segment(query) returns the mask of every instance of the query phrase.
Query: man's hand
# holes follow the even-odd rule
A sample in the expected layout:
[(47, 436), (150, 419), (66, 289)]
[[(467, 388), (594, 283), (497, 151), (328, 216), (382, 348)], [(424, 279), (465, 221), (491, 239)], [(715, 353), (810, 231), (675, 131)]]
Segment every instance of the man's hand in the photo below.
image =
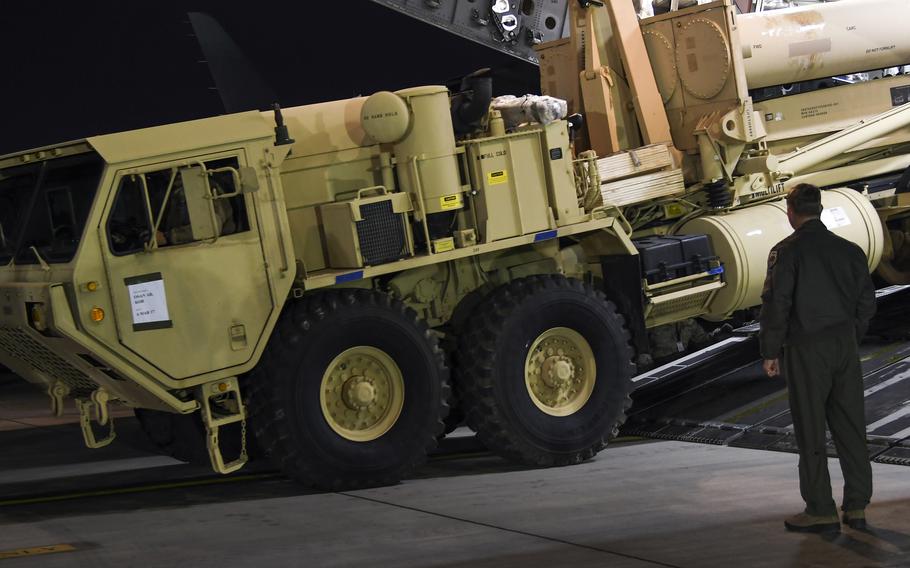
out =
[(768, 377), (772, 378), (780, 375), (779, 359), (766, 359), (763, 363), (763, 368)]

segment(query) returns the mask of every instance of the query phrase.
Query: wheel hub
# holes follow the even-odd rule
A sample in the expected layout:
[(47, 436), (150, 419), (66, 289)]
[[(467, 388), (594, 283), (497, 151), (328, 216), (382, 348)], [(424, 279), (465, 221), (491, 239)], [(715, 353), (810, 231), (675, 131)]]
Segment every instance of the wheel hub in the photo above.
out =
[(344, 402), (347, 407), (353, 410), (360, 410), (366, 408), (375, 403), (377, 396), (376, 388), (373, 386), (374, 380), (363, 376), (356, 376), (347, 380), (344, 385), (342, 396)]
[(592, 349), (585, 338), (577, 332), (569, 328), (557, 327), (545, 331), (533, 342), (526, 358), (525, 377), (528, 392), (535, 405), (544, 412), (553, 416), (568, 416), (580, 410), (587, 402), (593, 391), (596, 374), (596, 366)]
[(403, 406), (404, 388), (403, 376), (395, 361), (382, 350), (367, 346), (357, 346), (342, 352), (329, 364), (324, 374), (321, 386), (320, 399), (324, 417), (329, 426), (338, 434), (351, 441), (371, 441), (385, 434), (396, 422)]
[(574, 380), (575, 372), (575, 368), (571, 359), (563, 355), (558, 355), (546, 358), (543, 363), (543, 381), (551, 388), (557, 389), (562, 387)]

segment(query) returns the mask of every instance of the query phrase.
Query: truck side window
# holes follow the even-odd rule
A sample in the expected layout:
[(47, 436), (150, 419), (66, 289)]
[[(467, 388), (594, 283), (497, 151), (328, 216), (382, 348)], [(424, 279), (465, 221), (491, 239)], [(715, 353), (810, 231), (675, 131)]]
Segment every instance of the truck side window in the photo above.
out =
[[(108, 223), (108, 231), (111, 249), (114, 254), (123, 255), (143, 251), (151, 241), (152, 231), (158, 248), (186, 244), (194, 241), (190, 217), (185, 194), (177, 166), (140, 174), (133, 174), (122, 177)], [(204, 163), (213, 197), (211, 203), (220, 237), (248, 231), (249, 225), (244, 198), (236, 184), (238, 163), (234, 157)]]
[(143, 190), (139, 174), (122, 177), (117, 193), (113, 209), (108, 222), (108, 232), (111, 251), (115, 254), (122, 255), (142, 251), (150, 235), (150, 226), (144, 200)]

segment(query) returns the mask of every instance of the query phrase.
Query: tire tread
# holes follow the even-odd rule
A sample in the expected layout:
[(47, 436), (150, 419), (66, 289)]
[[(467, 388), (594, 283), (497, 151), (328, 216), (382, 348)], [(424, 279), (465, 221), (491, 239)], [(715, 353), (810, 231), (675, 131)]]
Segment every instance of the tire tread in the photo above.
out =
[[(293, 478), (307, 485), (333, 491), (371, 487), (394, 484), (425, 462), (427, 454), (436, 447), (438, 437), (442, 435), (451, 395), (448, 366), (436, 336), (414, 310), (387, 294), (368, 290), (345, 289), (319, 292), (290, 303), (280, 318), (269, 344), (259, 364), (250, 377), (250, 412), (253, 430), (262, 449), (280, 469)], [(293, 380), (292, 374), (284, 370), (293, 368), (295, 347), (303, 344), (316, 326), (345, 310), (358, 309), (366, 304), (381, 307), (417, 328), (431, 349), (441, 381), (435, 425), (427, 431), (413, 433), (422, 437), (422, 444), (397, 469), (380, 474), (362, 475), (349, 475), (342, 479), (329, 476), (294, 443), (289, 418), (284, 410), (283, 395), (287, 381)]]
[(618, 394), (622, 399), (621, 409), (613, 424), (593, 445), (575, 452), (557, 454), (538, 447), (509, 428), (494, 396), (495, 368), (497, 353), (497, 342), (509, 317), (530, 296), (568, 289), (582, 293), (604, 306), (610, 315), (612, 325), (620, 326), (624, 337), (622, 360), (628, 361), (626, 372), (629, 378), (634, 374), (633, 351), (623, 317), (618, 312), (615, 305), (601, 292), (584, 282), (559, 275), (538, 275), (517, 279), (496, 289), (479, 305), (470, 318), (461, 337), (456, 368), (456, 382), (464, 403), (467, 425), (472, 428), (487, 447), (508, 459), (529, 465), (546, 467), (576, 464), (587, 460), (607, 446), (610, 438), (615, 437), (626, 418), (626, 412), (631, 405), (631, 380), (612, 387), (622, 389)]

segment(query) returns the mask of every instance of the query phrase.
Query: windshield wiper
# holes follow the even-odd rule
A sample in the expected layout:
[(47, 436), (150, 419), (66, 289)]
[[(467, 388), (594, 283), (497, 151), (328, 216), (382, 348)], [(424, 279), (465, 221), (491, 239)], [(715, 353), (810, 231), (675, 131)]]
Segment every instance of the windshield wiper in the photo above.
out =
[(28, 247), (33, 253), (37, 259), (41, 267), (45, 272), (49, 272), (51, 269), (50, 265), (44, 260), (34, 245)]
[[(41, 161), (35, 185), (27, 204), (24, 210), (20, 208), (20, 214), (22, 219), (28, 219), (38, 200), (39, 193), (46, 179), (49, 160)], [(18, 255), (24, 243), (27, 226), (24, 222), (23, 226), (18, 229), (18, 234), (11, 251), (12, 255), (12, 263), (15, 264)], [(47, 266), (46, 271), (50, 269), (46, 262), (44, 262), (39, 253), (32, 247), (36, 256), (42, 264), (42, 268)]]

